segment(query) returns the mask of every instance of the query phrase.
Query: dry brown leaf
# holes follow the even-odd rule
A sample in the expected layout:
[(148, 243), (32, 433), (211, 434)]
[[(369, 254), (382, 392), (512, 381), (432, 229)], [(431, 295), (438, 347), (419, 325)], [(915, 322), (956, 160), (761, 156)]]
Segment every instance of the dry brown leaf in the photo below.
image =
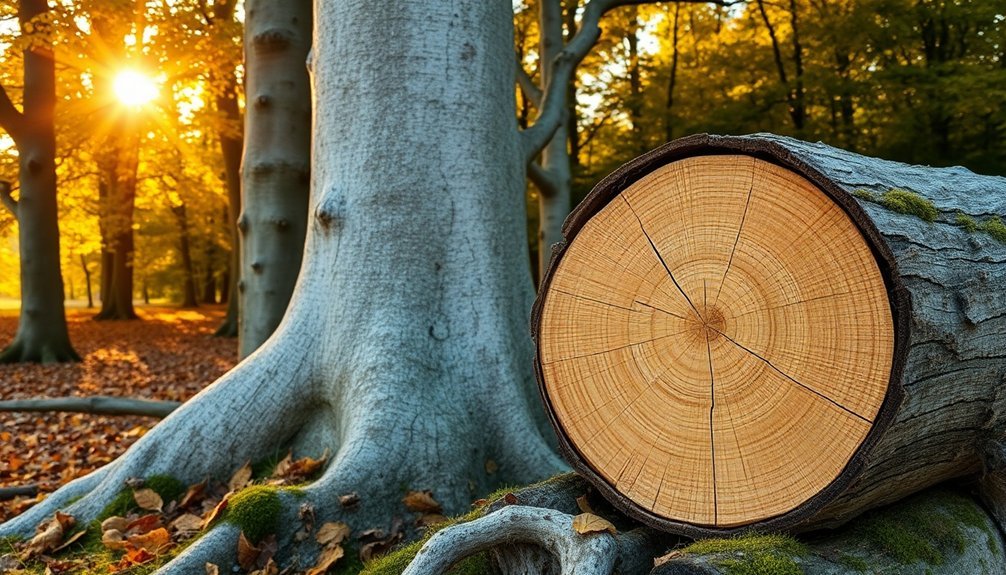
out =
[(601, 532), (607, 532), (614, 535), (617, 531), (613, 524), (601, 517), (590, 513), (583, 513), (574, 517), (572, 524), (573, 530), (580, 534), (585, 534)]
[(293, 464), (292, 452), (288, 451), (287, 455), (278, 463), (271, 476), (272, 477), (285, 477), (289, 472)]
[(350, 536), (350, 528), (346, 523), (340, 522), (330, 522), (322, 525), (319, 529), (315, 537), (317, 542), (324, 546), (332, 544), (338, 544)]
[(235, 492), (241, 490), (250, 482), (252, 475), (251, 462), (246, 462), (242, 467), (237, 470), (228, 482), (228, 491)]
[(586, 493), (585, 495), (576, 498), (576, 502), (578, 507), (582, 513), (595, 514), (588, 501)]
[(86, 528), (75, 533), (68, 538), (64, 540), (62, 544), (54, 549), (53, 550), (54, 553), (65, 549), (75, 542), (81, 538), (87, 533)]
[(156, 555), (157, 554), (171, 544), (171, 537), (167, 530), (162, 527), (146, 533), (130, 536), (126, 539), (130, 544), (139, 549), (143, 549)]
[(494, 460), (488, 459), (485, 463), (485, 470), (487, 474), (491, 475), (496, 473), (499, 469), (498, 465)]
[(154, 513), (142, 516), (128, 523), (124, 532), (126, 535), (135, 535), (147, 533), (162, 526), (161, 515)]
[(239, 535), (237, 556), (239, 565), (246, 571), (252, 570), (255, 566), (260, 553), (260, 549), (253, 545), (245, 536), (243, 530)]
[(278, 575), (279, 569), (275, 562), (271, 559), (269, 559), (263, 568), (252, 572), (248, 575)]
[(206, 562), (205, 567), (205, 575), (219, 575), (219, 567), (215, 564)]
[(26, 560), (50, 551), (57, 547), (61, 544), (65, 530), (74, 525), (74, 520), (71, 516), (57, 512), (53, 518), (39, 525), (37, 533), (25, 547), (20, 556), (21, 560)]
[(197, 484), (190, 486), (185, 494), (179, 502), (179, 508), (184, 509), (199, 503), (205, 496), (205, 491), (208, 483), (204, 481)]
[(102, 535), (102, 544), (109, 549), (118, 550), (124, 549), (126, 546), (125, 538), (122, 532), (116, 529), (110, 529), (104, 531)]
[(327, 572), (330, 567), (337, 561), (345, 555), (342, 546), (336, 545), (324, 548), (315, 566), (305, 574), (308, 575), (322, 575)]
[(163, 500), (160, 495), (153, 490), (148, 488), (144, 488), (134, 492), (134, 500), (141, 509), (149, 511), (155, 511), (159, 512), (163, 510)]
[(508, 493), (503, 496), (504, 502), (508, 505), (513, 505), (518, 503), (518, 499), (516, 495), (512, 493)]
[(682, 551), (672, 551), (660, 557), (654, 558), (653, 566), (656, 567), (668, 562), (673, 559), (682, 555)]
[(360, 502), (360, 498), (356, 491), (348, 494), (342, 495), (339, 498), (340, 505), (345, 508), (351, 507), (358, 504)]
[(423, 491), (409, 491), (403, 499), (403, 502), (409, 510), (424, 513), (440, 513), (442, 509), (441, 505), (434, 499), (431, 491), (425, 490)]
[(101, 526), (102, 532), (113, 530), (117, 530), (124, 533), (128, 528), (129, 520), (123, 517), (117, 516), (113, 516), (102, 521)]
[(220, 516), (227, 507), (229, 501), (228, 496), (225, 496), (213, 509), (204, 519), (203, 524), (204, 528), (212, 524), (214, 520)]
[(170, 525), (172, 530), (179, 533), (189, 533), (199, 531), (202, 527), (203, 522), (202, 518), (194, 514), (186, 513), (175, 519)]

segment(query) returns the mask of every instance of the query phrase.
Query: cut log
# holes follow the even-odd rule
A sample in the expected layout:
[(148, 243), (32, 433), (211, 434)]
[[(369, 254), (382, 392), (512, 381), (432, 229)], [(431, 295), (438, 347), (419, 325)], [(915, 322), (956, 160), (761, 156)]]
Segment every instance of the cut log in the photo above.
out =
[(651, 526), (693, 537), (747, 530), (800, 530), (840, 524), (862, 512), (950, 478), (975, 475), (982, 470), (982, 447), (1006, 432), (1006, 246), (999, 218), (1006, 215), (1006, 178), (976, 175), (964, 169), (909, 166), (773, 135), (726, 137), (703, 135), (680, 139), (632, 161), (602, 181), (569, 217), (536, 301), (532, 323), (541, 393), (567, 459), (619, 508)]

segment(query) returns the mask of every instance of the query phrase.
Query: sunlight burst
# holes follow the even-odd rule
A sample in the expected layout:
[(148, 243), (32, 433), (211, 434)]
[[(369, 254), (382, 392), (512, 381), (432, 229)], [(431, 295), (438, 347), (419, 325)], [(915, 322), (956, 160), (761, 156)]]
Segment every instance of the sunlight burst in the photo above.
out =
[(119, 101), (128, 106), (141, 106), (150, 102), (158, 96), (158, 88), (154, 80), (140, 72), (133, 70), (124, 70), (115, 77), (114, 84), (114, 91)]

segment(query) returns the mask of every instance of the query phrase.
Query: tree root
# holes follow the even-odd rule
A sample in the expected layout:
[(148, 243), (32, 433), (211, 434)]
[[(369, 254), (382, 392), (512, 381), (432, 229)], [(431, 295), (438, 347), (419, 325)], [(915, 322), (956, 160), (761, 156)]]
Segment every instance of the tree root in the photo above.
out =
[(0, 364), (27, 363), (39, 363), (46, 364), (70, 362), (80, 362), (81, 358), (72, 347), (68, 341), (61, 345), (44, 345), (38, 346), (30, 345), (20, 338), (16, 337), (14, 341), (5, 349), (0, 352)]
[(6, 487), (0, 488), (0, 501), (5, 501), (22, 496), (35, 496), (38, 492), (38, 486), (34, 484), (22, 486)]
[[(573, 516), (553, 510), (517, 505), (512, 505), (473, 521), (449, 527), (435, 534), (423, 547), (402, 575), (421, 575), (443, 573), (451, 566), (468, 556), (502, 545), (517, 543), (533, 544), (542, 548), (557, 561), (560, 574), (607, 575), (613, 572), (618, 555), (616, 539), (608, 533), (579, 534), (572, 529)], [(540, 570), (542, 558), (537, 554), (528, 554), (526, 561), (511, 553), (503, 566), (513, 573), (528, 572), (528, 568)]]
[(68, 397), (10, 400), (0, 401), (0, 412), (70, 412), (109, 415), (129, 415), (148, 416), (162, 418), (167, 416), (180, 406), (182, 402), (172, 401), (149, 400), (106, 396), (94, 396), (90, 397)]

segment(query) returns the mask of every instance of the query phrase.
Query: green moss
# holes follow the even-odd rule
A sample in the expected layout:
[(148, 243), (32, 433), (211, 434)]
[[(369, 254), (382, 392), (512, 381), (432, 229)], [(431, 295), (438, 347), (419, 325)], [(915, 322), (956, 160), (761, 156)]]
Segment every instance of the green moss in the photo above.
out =
[(745, 553), (769, 551), (774, 551), (796, 556), (801, 556), (809, 553), (808, 549), (801, 543), (791, 537), (774, 534), (762, 534), (752, 533), (730, 538), (721, 538), (700, 540), (684, 548), (682, 552), (688, 554), (701, 554), (731, 553), (740, 552)]
[(890, 210), (905, 214), (914, 215), (930, 223), (936, 220), (939, 215), (938, 211), (932, 202), (916, 193), (905, 190), (897, 189), (891, 189), (885, 193), (880, 199), (880, 203)]
[(869, 564), (862, 558), (847, 554), (842, 554), (838, 560), (840, 564), (850, 570), (858, 572), (867, 572), (869, 569)]
[(986, 518), (970, 499), (959, 494), (946, 491), (938, 491), (917, 497), (896, 507), (874, 512), (865, 517), (857, 529), (872, 546), (903, 564), (911, 564), (919, 561), (931, 565), (943, 565), (947, 553), (963, 553), (970, 542), (964, 531), (965, 527), (977, 528), (989, 535), (990, 531)]
[[(366, 563), (361, 575), (400, 575), (411, 562), (424, 544), (437, 532), (449, 526), (474, 520), (482, 515), (482, 508), (480, 507), (464, 515), (450, 518), (446, 521), (429, 529), (420, 540), (410, 543), (395, 551)], [(464, 575), (489, 572), (486, 556), (478, 554), (462, 561), (449, 572), (458, 575)], [(487, 501), (492, 500), (486, 497)]]
[(277, 532), (282, 506), (279, 493), (284, 490), (276, 486), (258, 485), (253, 485), (242, 490), (230, 498), (222, 519), (239, 527), (252, 543), (256, 543), (266, 536)]
[(757, 552), (742, 559), (726, 559), (716, 563), (725, 570), (728, 575), (803, 575), (804, 571), (791, 557), (771, 552)]
[(978, 230), (978, 225), (972, 217), (963, 213), (958, 213), (955, 222), (957, 226), (962, 228), (969, 233), (973, 233)]
[[(166, 475), (154, 475), (144, 480), (143, 487), (152, 489), (160, 495), (165, 504), (182, 496), (186, 490), (185, 484), (174, 478)], [(134, 498), (134, 490), (130, 487), (121, 491), (105, 508), (99, 515), (99, 520), (103, 520), (109, 517), (118, 516), (124, 516), (139, 509)]]
[(985, 222), (980, 226), (980, 229), (991, 236), (999, 242), (1006, 243), (1006, 226), (999, 217), (995, 217), (995, 216)]
[(864, 189), (857, 189), (852, 192), (853, 196), (857, 198), (869, 201), (875, 201), (875, 195), (868, 190)]

